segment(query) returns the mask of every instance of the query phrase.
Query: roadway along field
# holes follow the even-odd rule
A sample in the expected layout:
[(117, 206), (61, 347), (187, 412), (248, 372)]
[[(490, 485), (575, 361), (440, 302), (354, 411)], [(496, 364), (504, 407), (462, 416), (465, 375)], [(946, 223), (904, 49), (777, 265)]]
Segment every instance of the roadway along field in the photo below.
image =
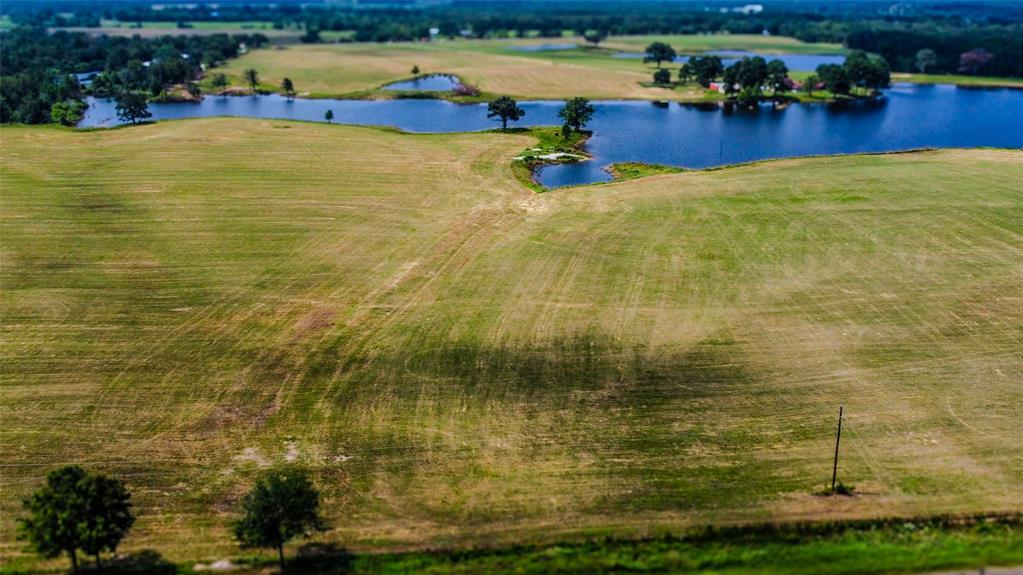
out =
[[(2, 127), (2, 322), (0, 555), (17, 564), (24, 545), (13, 540), (19, 501), (55, 466), (75, 462), (122, 477), (132, 489), (140, 518), (125, 548), (155, 548), (172, 560), (210, 560), (238, 554), (225, 528), (253, 476), (264, 466), (288, 462), (313, 468), (334, 530), (324, 537), (362, 550), (533, 541), (578, 534), (632, 534), (745, 521), (1018, 510), (1023, 499), (1023, 457), (1018, 426), (1023, 402), (1023, 152), (981, 150), (788, 160), (713, 171), (663, 175), (535, 195), (513, 178), (509, 160), (533, 141), (515, 134), (406, 135), (378, 129), (239, 119), (203, 119), (93, 132), (34, 127)], [(852, 499), (814, 496), (830, 477), (834, 419), (841, 403), (847, 414), (840, 478), (863, 494)]]

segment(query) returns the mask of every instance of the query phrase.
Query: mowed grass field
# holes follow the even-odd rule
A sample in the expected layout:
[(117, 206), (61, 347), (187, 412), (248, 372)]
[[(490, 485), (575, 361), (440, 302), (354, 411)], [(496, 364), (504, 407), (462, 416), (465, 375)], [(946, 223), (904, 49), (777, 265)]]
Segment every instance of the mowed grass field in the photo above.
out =
[[(43, 127), (2, 127), (0, 410), (0, 556), (19, 563), (26, 550), (13, 536), (20, 502), (56, 466), (75, 462), (126, 480), (140, 517), (124, 549), (154, 548), (176, 562), (238, 556), (227, 528), (254, 476), (269, 465), (290, 464), (312, 468), (333, 530), (321, 537), (360, 550), (536, 542), (594, 534), (638, 535), (752, 521), (1021, 511), (1023, 460), (1018, 421), (1023, 413), (1023, 151), (963, 150), (789, 160), (534, 194), (514, 179), (509, 161), (533, 140), (518, 134), (407, 135), (379, 129), (243, 119), (201, 119), (86, 133)], [(814, 496), (829, 480), (837, 406), (847, 409), (839, 478), (861, 494), (851, 498)]]
[(703, 90), (675, 91), (663, 88), (645, 87), (640, 84), (651, 80), (651, 74), (641, 62), (612, 58), (602, 53), (592, 56), (574, 51), (575, 57), (569, 60), (562, 54), (558, 60), (527, 55), (484, 43), (467, 42), (436, 45), (422, 43), (374, 44), (365, 43), (302, 45), (254, 50), (240, 58), (229, 61), (220, 71), (226, 73), (234, 86), (246, 86), (242, 73), (249, 68), (258, 70), (263, 87), (277, 91), (284, 77), (290, 77), (300, 93), (315, 96), (344, 96), (376, 89), (385, 84), (410, 77), (413, 66), (418, 66), (422, 73), (451, 73), (488, 93), (514, 96), (525, 99), (562, 99), (580, 95), (596, 98), (664, 99), (699, 98)]
[[(243, 72), (251, 67), (258, 71), (266, 89), (277, 90), (285, 76), (291, 78), (300, 92), (314, 96), (356, 95), (411, 76), (412, 66), (418, 66), (422, 73), (452, 73), (487, 93), (509, 95), (525, 99), (564, 99), (581, 95), (595, 99), (697, 100), (705, 98), (704, 91), (695, 85), (673, 90), (649, 86), (655, 66), (636, 59), (612, 57), (616, 50), (641, 51), (652, 41), (666, 41), (680, 53), (696, 53), (712, 49), (758, 50), (770, 53), (840, 53), (842, 46), (831, 44), (807, 44), (791, 38), (744, 35), (677, 35), (673, 36), (624, 36), (611, 38), (603, 45), (611, 49), (588, 49), (583, 38), (573, 37), (557, 39), (444, 41), (436, 43), (359, 43), (280, 46), (251, 51), (241, 58), (229, 61), (222, 69), (236, 86), (244, 86)], [(524, 51), (517, 48), (554, 43), (577, 43), (580, 49), (560, 51)], [(678, 66), (669, 65), (675, 75)]]

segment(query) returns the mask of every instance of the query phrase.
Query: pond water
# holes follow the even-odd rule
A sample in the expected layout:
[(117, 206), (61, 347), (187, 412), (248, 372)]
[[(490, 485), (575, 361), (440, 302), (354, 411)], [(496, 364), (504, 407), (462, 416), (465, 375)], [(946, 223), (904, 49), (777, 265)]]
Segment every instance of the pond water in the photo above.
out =
[(528, 52), (557, 51), (571, 50), (577, 48), (579, 45), (572, 43), (545, 43), (543, 44), (539, 44), (516, 46), (511, 47), (512, 50)]
[[(794, 104), (778, 110), (768, 104), (754, 110), (727, 110), (715, 105), (658, 104), (636, 101), (595, 101), (596, 114), (588, 127), (594, 131), (585, 149), (595, 157), (592, 161), (543, 167), (537, 180), (550, 187), (605, 181), (611, 178), (604, 168), (611, 163), (633, 161), (699, 168), (773, 158), (825, 154), (891, 151), (927, 147), (1023, 147), (1023, 90), (958, 88), (946, 85), (897, 84), (879, 101), (844, 104)], [(412, 132), (454, 132), (490, 129), (500, 125), (486, 118), (486, 104), (461, 105), (439, 100), (402, 99), (394, 100), (288, 100), (278, 96), (240, 97), (207, 97), (200, 103), (149, 105), (155, 120), (196, 117), (233, 116), (323, 121), (326, 110), (333, 110), (335, 123), (394, 126)], [(559, 125), (557, 114), (562, 102), (520, 102), (527, 115), (516, 126)], [(81, 127), (111, 126), (118, 123), (112, 101), (92, 99)]]
[[(728, 66), (745, 57), (759, 56), (768, 61), (775, 59), (782, 60), (790, 71), (814, 71), (820, 64), (844, 64), (845, 56), (841, 55), (819, 54), (763, 54), (745, 51), (721, 50), (707, 52), (702, 55), (715, 55), (720, 57), (724, 66)], [(621, 52), (613, 55), (617, 58), (638, 59), (645, 57), (645, 53), (633, 52)], [(680, 63), (687, 62), (691, 56), (683, 55), (675, 58), (675, 62)]]
[(450, 91), (460, 83), (456, 76), (444, 74), (433, 74), (429, 75), (421, 76), (410, 80), (397, 82), (386, 85), (381, 89), (387, 90), (410, 91)]

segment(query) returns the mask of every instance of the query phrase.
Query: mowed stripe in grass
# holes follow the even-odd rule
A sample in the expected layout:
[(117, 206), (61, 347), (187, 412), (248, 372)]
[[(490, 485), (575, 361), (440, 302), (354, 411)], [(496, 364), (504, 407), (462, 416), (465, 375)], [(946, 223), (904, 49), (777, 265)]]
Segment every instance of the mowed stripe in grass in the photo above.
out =
[[(12, 534), (19, 501), (51, 467), (73, 460), (123, 477), (133, 489), (141, 518), (127, 546), (157, 548), (173, 559), (212, 559), (234, 552), (225, 526), (256, 471), (285, 461), (313, 468), (335, 530), (324, 537), (361, 549), (547, 540), (578, 533), (633, 534), (754, 520), (1018, 510), (1023, 491), (1023, 452), (1014, 442), (1022, 390), (1023, 153), (987, 150), (789, 160), (714, 171), (662, 175), (535, 195), (512, 178), (509, 159), (532, 142), (522, 134), (406, 135), (375, 129), (239, 119), (205, 119), (86, 133), (47, 128), (3, 128), (2, 359), (3, 555), (21, 552)], [(813, 497), (829, 477), (834, 417), (841, 402), (848, 414), (841, 478), (864, 493), (851, 499)]]

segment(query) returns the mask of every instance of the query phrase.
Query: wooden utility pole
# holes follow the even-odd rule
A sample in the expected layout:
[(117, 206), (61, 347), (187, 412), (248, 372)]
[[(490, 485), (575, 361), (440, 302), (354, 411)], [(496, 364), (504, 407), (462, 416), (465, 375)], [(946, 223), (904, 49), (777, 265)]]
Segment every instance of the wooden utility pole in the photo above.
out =
[(840, 406), (839, 415), (836, 438), (836, 444), (834, 458), (833, 473), (831, 485), (831, 489), (832, 493), (835, 493), (837, 474), (837, 469), (839, 454), (839, 448), (842, 426), (842, 422), (844, 406)]

